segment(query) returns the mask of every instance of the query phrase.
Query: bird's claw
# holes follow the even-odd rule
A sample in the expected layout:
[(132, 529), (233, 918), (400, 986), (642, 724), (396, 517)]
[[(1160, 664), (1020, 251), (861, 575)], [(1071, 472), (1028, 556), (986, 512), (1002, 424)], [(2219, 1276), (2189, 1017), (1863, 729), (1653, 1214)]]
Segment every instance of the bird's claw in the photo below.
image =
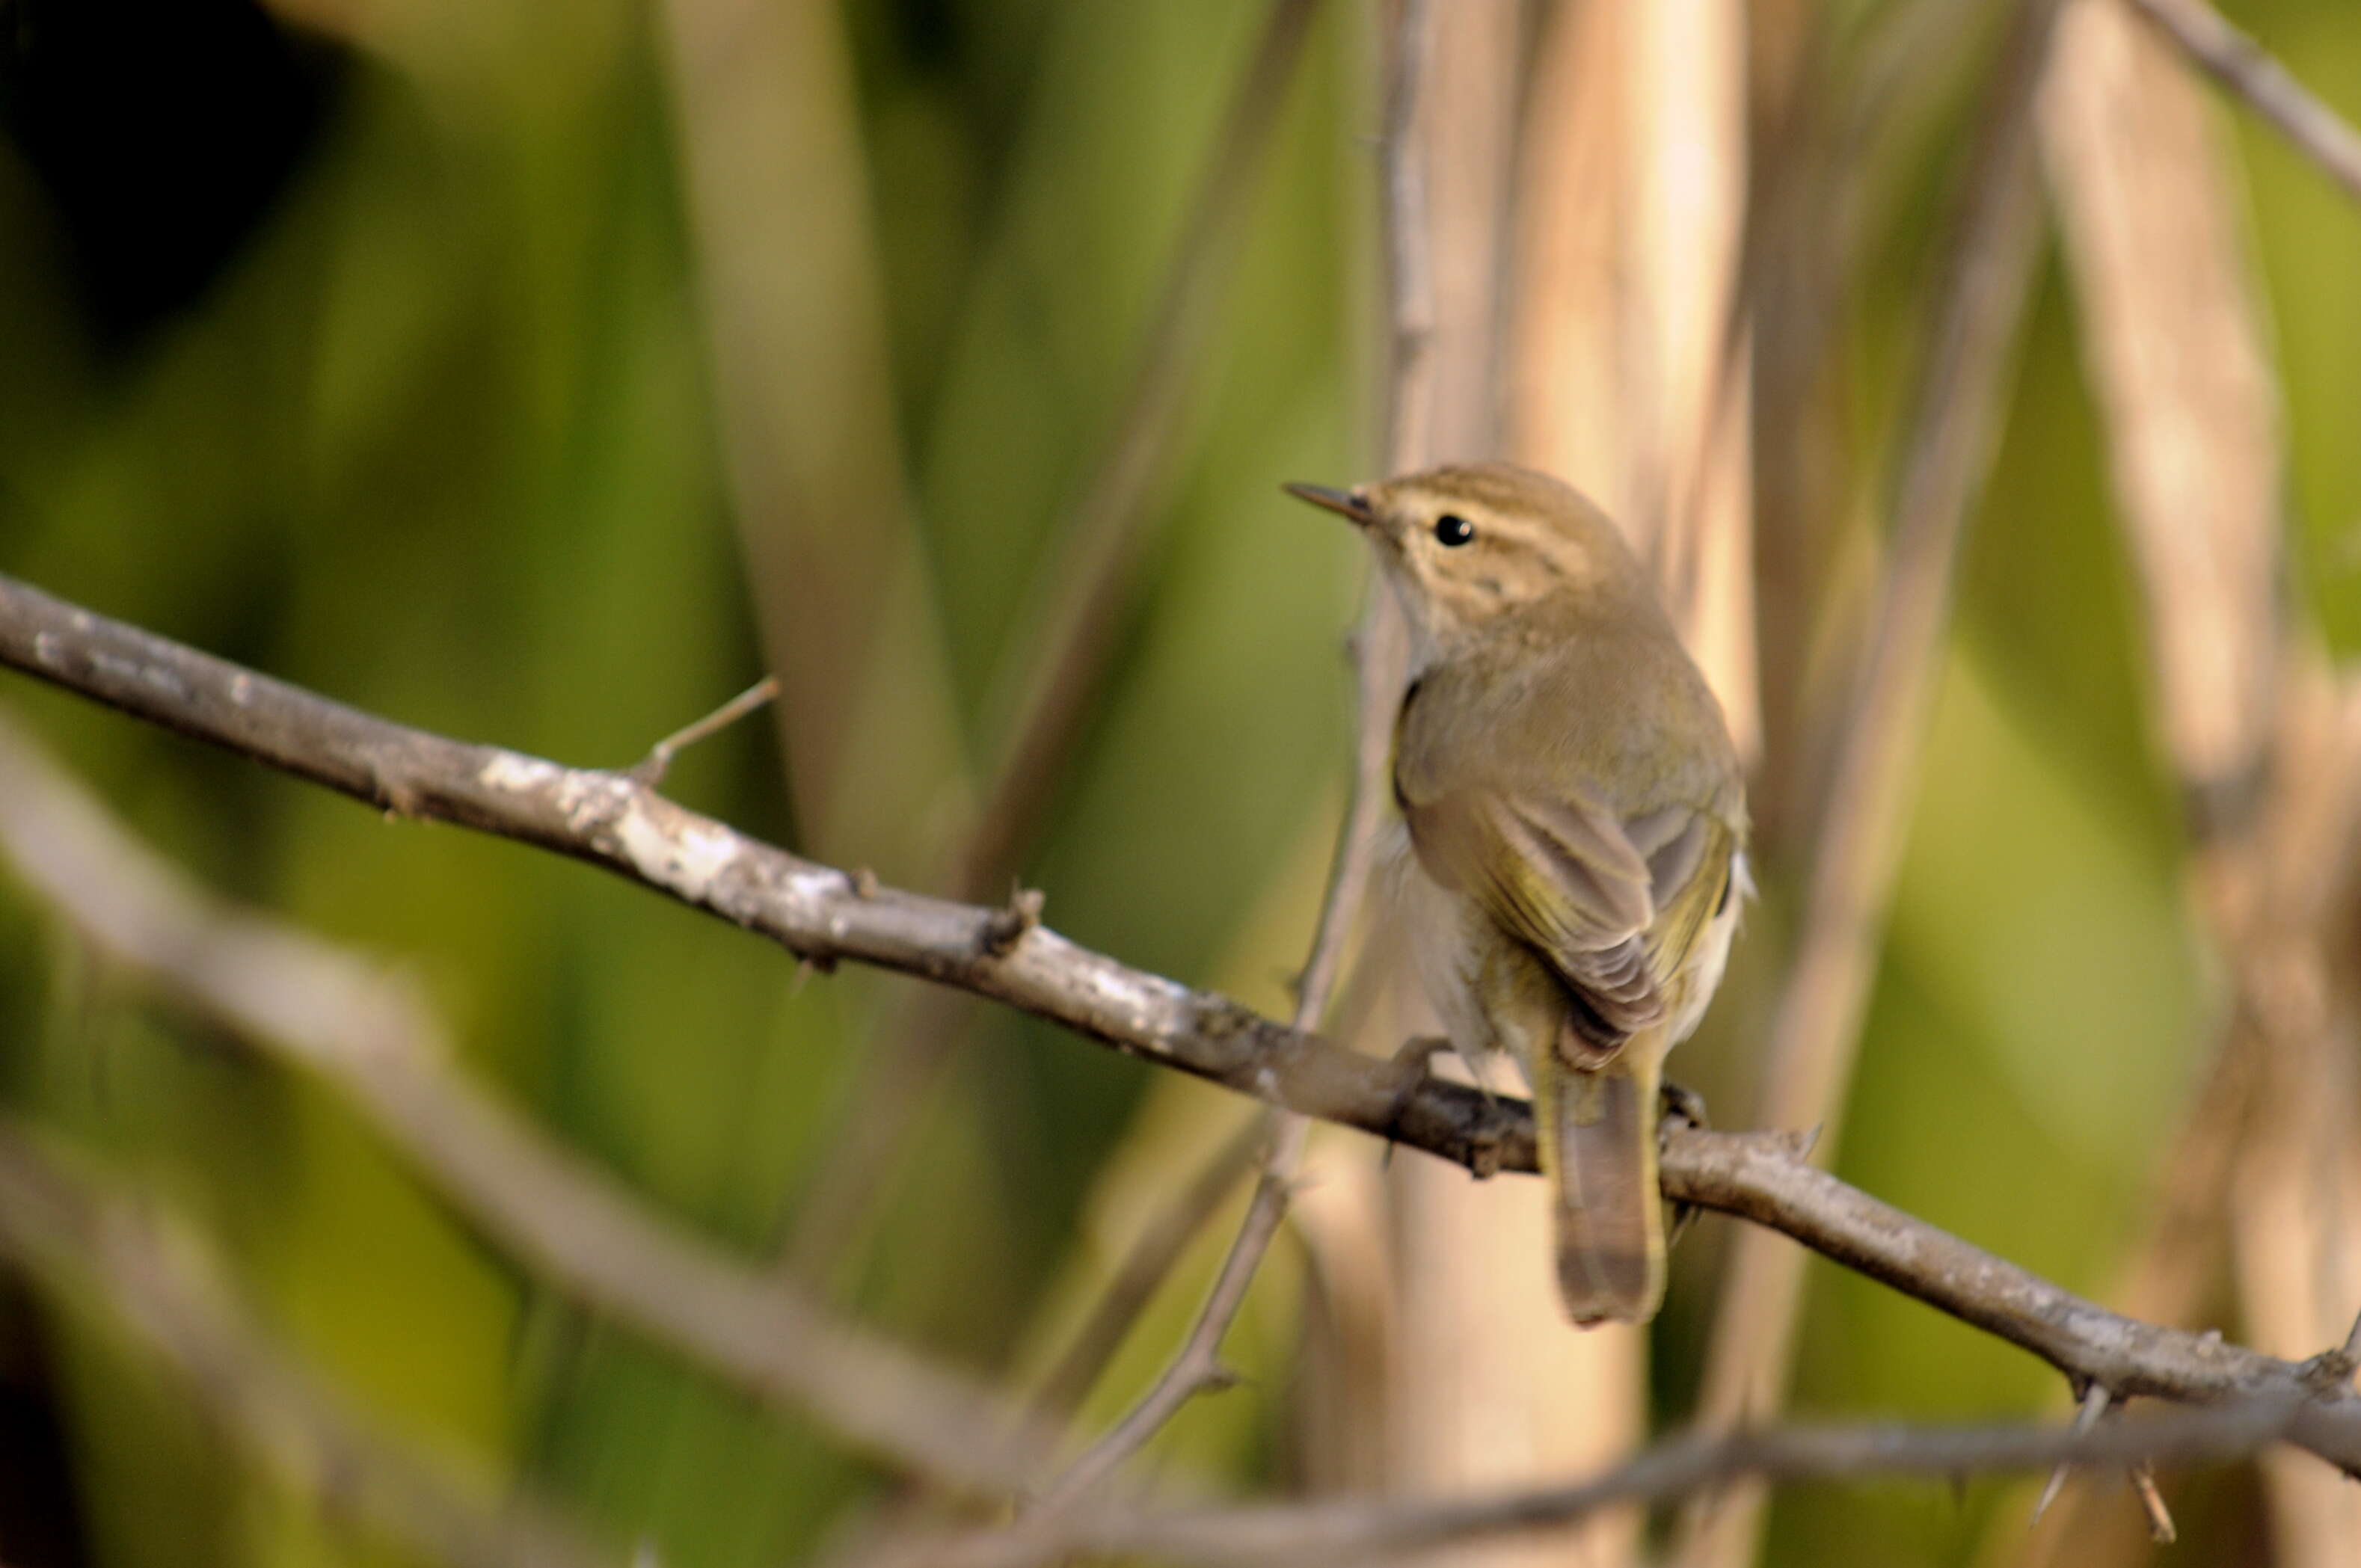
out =
[(1660, 1087), (1661, 1124), (1678, 1123), (1701, 1131), (1709, 1129), (1706, 1102), (1701, 1094), (1680, 1084), (1665, 1081)]

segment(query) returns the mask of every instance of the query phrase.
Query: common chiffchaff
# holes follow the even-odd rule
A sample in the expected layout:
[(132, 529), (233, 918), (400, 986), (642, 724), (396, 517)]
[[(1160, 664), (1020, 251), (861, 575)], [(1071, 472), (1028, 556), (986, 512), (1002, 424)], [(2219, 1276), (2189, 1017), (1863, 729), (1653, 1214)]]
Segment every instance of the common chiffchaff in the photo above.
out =
[(1500, 1049), (1516, 1056), (1532, 1091), (1542, 1168), (1554, 1188), (1556, 1269), (1566, 1311), (1576, 1324), (1651, 1319), (1664, 1296), (1664, 1245), (1655, 1133), (1664, 1055), (1695, 1028), (1720, 979), (1745, 883), (1743, 780), (1719, 705), (1677, 638), (1642, 568), (1610, 519), (1561, 481), (1501, 463), (1445, 467), (1345, 491), (1290, 484), (1290, 494), (1348, 517), (1371, 540), (1411, 629), (1410, 673), (1396, 720), (1393, 784), (1416, 862), (1401, 879), (1422, 976), (1458, 1052), (1474, 1069)]

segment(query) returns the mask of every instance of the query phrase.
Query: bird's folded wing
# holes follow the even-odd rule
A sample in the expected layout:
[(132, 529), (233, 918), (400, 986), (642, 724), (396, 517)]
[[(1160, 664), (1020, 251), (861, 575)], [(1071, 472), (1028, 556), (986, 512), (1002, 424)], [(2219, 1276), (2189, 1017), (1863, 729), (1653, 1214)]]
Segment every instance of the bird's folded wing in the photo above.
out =
[(1685, 966), (1700, 935), (1733, 894), (1734, 865), (1740, 830), (1719, 813), (1671, 806), (1625, 821), (1621, 826), (1629, 841), (1648, 864), (1654, 915), (1647, 938), (1650, 967), (1663, 985)]
[(1582, 1032), (1608, 1049), (1662, 1017), (1664, 1009), (1648, 938), (1655, 910), (1651, 867), (1616, 820), (1584, 804), (1471, 784), (1421, 801), (1404, 795), (1403, 805), (1415, 850), (1423, 868), (1439, 883), (1476, 899), (1500, 927), (1543, 956), (1595, 1018)]

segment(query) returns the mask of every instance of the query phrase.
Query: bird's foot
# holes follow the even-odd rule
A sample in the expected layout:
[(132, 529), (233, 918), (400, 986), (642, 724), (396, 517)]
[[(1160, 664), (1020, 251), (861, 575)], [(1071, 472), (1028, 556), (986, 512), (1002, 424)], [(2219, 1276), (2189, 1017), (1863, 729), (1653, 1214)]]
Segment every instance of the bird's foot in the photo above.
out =
[(1386, 1070), (1395, 1086), (1387, 1124), (1389, 1130), (1397, 1126), (1411, 1098), (1432, 1076), (1434, 1058), (1447, 1053), (1458, 1058), (1466, 1068), (1486, 1109), (1482, 1124), (1469, 1133), (1466, 1162), (1472, 1174), (1481, 1179), (1497, 1173), (1500, 1164), (1500, 1103), (1479, 1068), (1446, 1036), (1412, 1036), (1389, 1058)]
[[(1667, 1081), (1660, 1086), (1661, 1117), (1659, 1126), (1659, 1139), (1683, 1126), (1702, 1131), (1709, 1128), (1704, 1097), (1685, 1086)], [(1669, 1205), (1669, 1222), (1666, 1234), (1666, 1251), (1676, 1245), (1699, 1212), (1693, 1204), (1675, 1201)]]
[(1696, 1091), (1677, 1083), (1664, 1081), (1660, 1085), (1661, 1129), (1664, 1124), (1677, 1123), (1701, 1131), (1708, 1130), (1710, 1125), (1704, 1098)]
[(1402, 1115), (1410, 1101), (1432, 1075), (1432, 1060), (1437, 1054), (1453, 1049), (1449, 1039), (1440, 1036), (1414, 1036), (1404, 1043), (1388, 1060), (1384, 1072), (1393, 1085), (1389, 1109), (1385, 1124), (1389, 1152)]

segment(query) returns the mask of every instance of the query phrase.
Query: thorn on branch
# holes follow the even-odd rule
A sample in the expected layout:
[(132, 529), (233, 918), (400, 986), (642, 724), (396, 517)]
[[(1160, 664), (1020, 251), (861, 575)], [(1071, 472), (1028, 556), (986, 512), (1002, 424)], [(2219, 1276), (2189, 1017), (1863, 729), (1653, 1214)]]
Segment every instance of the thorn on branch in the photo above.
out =
[(2171, 1544), (2177, 1541), (2177, 1530), (2172, 1518), (2156, 1485), (2151, 1465), (2142, 1462), (2130, 1467), (2130, 1480), (2147, 1515), (2151, 1541), (2158, 1544)]
[(2324, 1351), (2301, 1364), (2300, 1375), (2306, 1387), (2316, 1394), (2324, 1394), (2341, 1389), (2351, 1385), (2357, 1363), (2348, 1343)]
[(985, 922), (983, 937), (983, 953), (992, 958), (1004, 958), (1013, 951), (1025, 937), (1040, 924), (1046, 896), (1040, 889), (1027, 889), (1020, 885), (1015, 888), (1007, 904), (992, 914)]
[(390, 823), (421, 818), (424, 814), (424, 804), (419, 793), (405, 784), (387, 781), (381, 777), (377, 781), (385, 819)]
[[(2081, 1401), (2072, 1429), (2077, 1435), (2087, 1433), (2107, 1410), (2112, 1396), (2104, 1386), (2078, 1377), (2073, 1380)], [(2060, 1491), (2071, 1466), (2062, 1463), (2053, 1469), (2031, 1513), (2028, 1529), (2039, 1522)]]
[(646, 756), (625, 775), (651, 791), (660, 785), (671, 763), (682, 750), (733, 723), (774, 700), (779, 689), (775, 676), (767, 676), (709, 714), (655, 742)]
[(864, 901), (873, 900), (879, 894), (881, 884), (874, 872), (866, 865), (853, 869), (849, 874), (848, 881), (854, 896)]
[[(1671, 1135), (1681, 1130), (1709, 1131), (1705, 1101), (1697, 1091), (1667, 1080), (1660, 1085), (1660, 1116), (1657, 1139), (1661, 1150)], [(1664, 1241), (1667, 1252), (1677, 1246), (1701, 1211), (1695, 1204), (1675, 1201), (1669, 1203), (1669, 1222)]]

